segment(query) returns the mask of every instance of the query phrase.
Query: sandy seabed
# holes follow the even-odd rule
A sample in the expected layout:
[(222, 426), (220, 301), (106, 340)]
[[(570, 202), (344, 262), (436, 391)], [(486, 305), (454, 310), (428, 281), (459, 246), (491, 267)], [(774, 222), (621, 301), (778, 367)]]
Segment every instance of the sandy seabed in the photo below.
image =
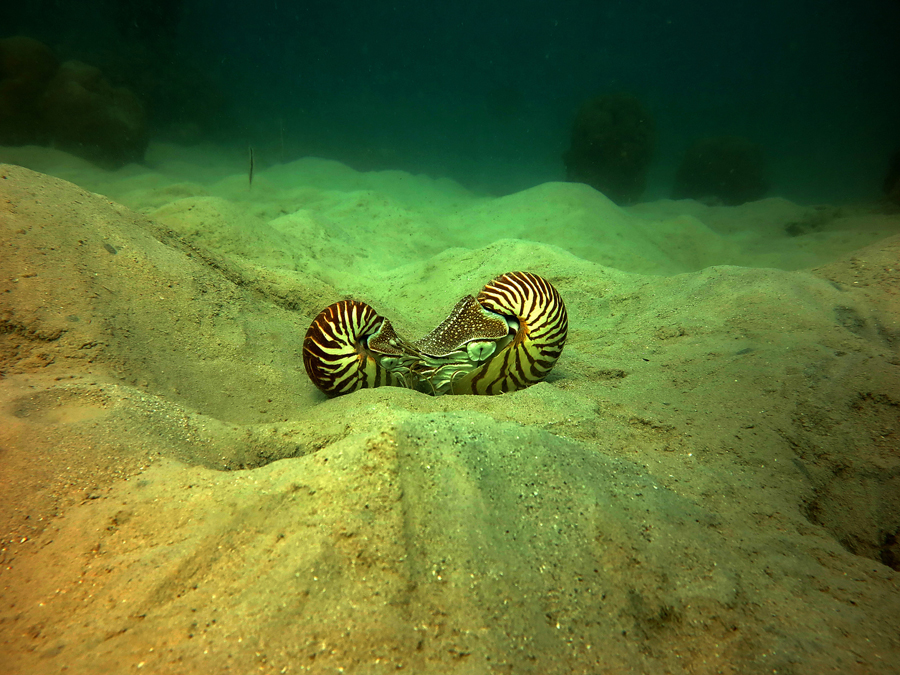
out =
[[(106, 173), (63, 154), (33, 147), (0, 151), (0, 355), (0, 673), (220, 673), (651, 674), (662, 673), (896, 674), (900, 646), (900, 217), (860, 209), (803, 207), (775, 198), (731, 208), (665, 200), (624, 210), (582, 184), (548, 183), (501, 199), (474, 195), (453, 182), (394, 172), (359, 173), (334, 162), (309, 158), (259, 171), (250, 190), (239, 165), (208, 151), (153, 146), (147, 166)], [(410, 338), (437, 326), (459, 298), (514, 269), (532, 271), (552, 281), (567, 304), (570, 326), (564, 354), (545, 383), (497, 397), (432, 396), (400, 388), (375, 388), (328, 400), (307, 379), (300, 356), (302, 337), (318, 310), (344, 297), (366, 301)]]

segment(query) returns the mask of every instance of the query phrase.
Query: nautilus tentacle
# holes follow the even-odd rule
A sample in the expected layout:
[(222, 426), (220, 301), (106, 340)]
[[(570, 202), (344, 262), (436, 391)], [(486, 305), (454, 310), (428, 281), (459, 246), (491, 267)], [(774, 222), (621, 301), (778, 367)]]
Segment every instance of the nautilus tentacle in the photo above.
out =
[(409, 386), (406, 376), (414, 359), (408, 346), (396, 333), (388, 320), (380, 316), (367, 304), (351, 300), (336, 303), (326, 308), (314, 319), (304, 339), (303, 358), (307, 373), (314, 384), (326, 394), (335, 395), (350, 393), (359, 389), (382, 386)]
[(544, 379), (553, 367), (562, 352), (567, 335), (568, 321), (564, 303), (556, 290), (548, 281), (537, 275), (526, 272), (513, 272), (498, 277), (485, 286), (477, 297), (477, 302), (486, 309), (506, 318), (514, 333), (508, 345), (498, 351), (481, 366), (452, 383), (451, 392), (457, 394), (497, 394), (521, 389)]

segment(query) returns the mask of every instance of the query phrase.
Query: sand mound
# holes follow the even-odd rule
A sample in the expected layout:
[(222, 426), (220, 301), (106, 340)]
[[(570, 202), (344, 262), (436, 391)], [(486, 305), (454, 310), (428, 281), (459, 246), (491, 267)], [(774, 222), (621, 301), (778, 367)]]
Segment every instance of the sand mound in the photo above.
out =
[[(851, 236), (832, 222), (782, 240), (818, 235), (781, 270), (707, 264), (769, 259), (776, 247), (739, 226), (742, 218), (758, 218), (776, 229), (808, 212), (775, 200), (724, 210), (622, 211), (586, 187), (551, 184), (494, 201), (424, 177), (340, 172), (345, 183), (313, 178), (328, 169), (313, 159), (290, 186), (286, 169), (261, 174), (256, 198), (227, 196), (237, 177), (192, 184), (133, 172), (116, 183), (139, 213), (69, 183), (15, 166), (0, 166), (0, 228), (3, 234), (0, 369), (0, 484), (4, 497), (0, 671), (11, 673), (109, 673), (144, 668), (160, 672), (275, 672), (556, 673), (587, 672), (892, 672), (900, 651), (897, 635), (900, 503), (900, 236), (859, 248), (897, 223), (880, 221)], [(457, 300), (500, 273), (525, 268), (551, 280), (568, 304), (571, 337), (548, 381), (504, 397), (434, 397), (386, 387), (327, 401), (304, 376), (298, 351), (310, 319), (324, 306), (347, 295), (368, 302), (414, 337), (435, 325)], [(791, 271), (804, 259), (821, 266), (811, 271)]]

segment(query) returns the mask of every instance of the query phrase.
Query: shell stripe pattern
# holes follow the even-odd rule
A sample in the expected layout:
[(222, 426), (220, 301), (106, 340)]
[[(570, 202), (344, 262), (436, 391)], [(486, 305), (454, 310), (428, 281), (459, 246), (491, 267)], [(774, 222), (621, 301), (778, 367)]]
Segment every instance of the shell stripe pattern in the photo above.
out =
[(529, 272), (513, 272), (498, 277), (485, 286), (477, 297), (477, 301), (489, 310), (518, 320), (519, 328), (511, 343), (492, 357), (486, 363), (453, 384), (452, 392), (456, 394), (498, 394), (522, 389), (544, 379), (553, 367), (562, 352), (567, 335), (568, 321), (565, 305), (557, 290), (543, 278)]
[(379, 315), (368, 304), (350, 300), (345, 300), (329, 306), (318, 315), (309, 328), (303, 343), (303, 359), (307, 373), (314, 384), (326, 394), (335, 395), (350, 393), (362, 388), (384, 386), (403, 386), (402, 380), (381, 365), (368, 348), (368, 340), (378, 336), (383, 329), (393, 332), (388, 321)]

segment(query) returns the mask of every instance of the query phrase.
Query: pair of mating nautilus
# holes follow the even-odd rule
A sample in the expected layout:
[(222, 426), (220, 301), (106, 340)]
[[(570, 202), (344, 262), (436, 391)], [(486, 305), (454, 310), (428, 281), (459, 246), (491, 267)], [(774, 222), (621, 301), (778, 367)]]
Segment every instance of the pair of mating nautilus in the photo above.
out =
[(527, 272), (514, 272), (499, 276), (484, 287), (476, 297), (468, 295), (460, 300), (446, 319), (435, 329), (417, 341), (409, 341), (396, 334), (389, 320), (379, 315), (367, 304), (351, 300), (342, 301), (325, 308), (312, 322), (303, 343), (303, 361), (310, 379), (324, 393), (335, 396), (377, 386), (401, 386), (432, 394), (472, 394), (493, 395), (522, 389), (542, 380), (548, 375), (562, 352), (567, 335), (568, 321), (565, 306), (556, 289), (543, 277)]

